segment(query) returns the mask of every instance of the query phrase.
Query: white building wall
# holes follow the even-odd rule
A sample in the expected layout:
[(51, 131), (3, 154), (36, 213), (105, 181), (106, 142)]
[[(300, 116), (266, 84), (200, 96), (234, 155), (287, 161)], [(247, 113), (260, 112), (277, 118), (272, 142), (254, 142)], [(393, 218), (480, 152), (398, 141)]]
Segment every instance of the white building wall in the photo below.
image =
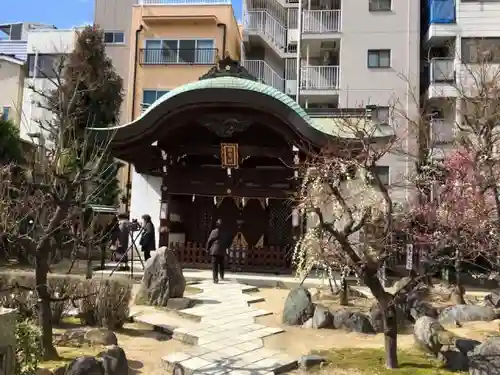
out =
[(149, 214), (155, 227), (156, 246), (158, 247), (160, 222), (161, 192), (161, 186), (162, 182), (160, 177), (158, 177), (137, 173), (132, 166), (132, 183), (130, 209), (130, 219), (137, 219), (140, 221), (142, 215)]
[[(33, 142), (34, 140), (27, 134), (34, 133), (44, 133), (45, 143), (47, 144), (48, 134), (42, 130), (46, 123), (52, 121), (53, 114), (39, 107), (37, 103), (43, 100), (41, 96), (34, 93), (30, 88), (34, 86), (37, 91), (49, 92), (55, 87), (49, 78), (27, 78), (25, 82), (23, 97), (20, 133), (22, 139)], [(34, 30), (28, 33), (27, 42), (27, 54), (67, 54), (73, 51), (77, 34), (75, 29), (69, 30), (43, 29), (45, 30)]]
[(459, 27), (460, 36), (465, 37), (496, 37), (500, 36), (500, 2), (496, 1), (466, 2), (460, 1), (456, 1), (456, 22)]

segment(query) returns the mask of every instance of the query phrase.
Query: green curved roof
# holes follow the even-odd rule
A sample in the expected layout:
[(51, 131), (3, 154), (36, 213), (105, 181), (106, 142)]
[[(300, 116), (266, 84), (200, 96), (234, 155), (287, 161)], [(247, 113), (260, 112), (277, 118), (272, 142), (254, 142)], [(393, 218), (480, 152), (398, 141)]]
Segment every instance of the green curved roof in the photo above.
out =
[(215, 88), (240, 89), (243, 90), (254, 91), (271, 97), (280, 101), (292, 109), (301, 117), (313, 127), (312, 120), (307, 114), (291, 97), (272, 87), (256, 81), (235, 77), (225, 76), (227, 77), (221, 77), (199, 80), (178, 87), (165, 94), (152, 104), (139, 118), (143, 117), (145, 115), (151, 110), (164, 102), (177, 95), (190, 91), (202, 89)]
[[(333, 118), (311, 118), (298, 103), (289, 96), (282, 92), (274, 88), (263, 83), (238, 77), (224, 76), (220, 77), (204, 79), (185, 84), (174, 89), (165, 94), (153, 103), (136, 119), (129, 124), (113, 127), (115, 129), (127, 126), (131, 124), (139, 121), (155, 108), (172, 98), (183, 93), (195, 90), (208, 89), (213, 88), (246, 90), (254, 91), (268, 96), (281, 102), (286, 105), (298, 115), (309, 125), (319, 131), (334, 137), (347, 138), (356, 138), (353, 128), (361, 125), (350, 126), (352, 124), (347, 124), (345, 120)], [(384, 137), (393, 131), (386, 129), (380, 129), (367, 119), (361, 121), (364, 132), (368, 127), (373, 128), (373, 136)]]

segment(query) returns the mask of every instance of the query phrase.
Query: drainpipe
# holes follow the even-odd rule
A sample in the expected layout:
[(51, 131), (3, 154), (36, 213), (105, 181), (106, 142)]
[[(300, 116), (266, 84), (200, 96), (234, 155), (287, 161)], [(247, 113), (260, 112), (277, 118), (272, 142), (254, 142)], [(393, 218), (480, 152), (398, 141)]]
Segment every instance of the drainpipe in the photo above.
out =
[(298, 5), (298, 25), (297, 23), (298, 28), (297, 49), (296, 75), (297, 80), (296, 91), (296, 101), (299, 105), (300, 99), (300, 91), (301, 71), (301, 63), (300, 59), (301, 55), (301, 51), (302, 29), (302, 24), (303, 16), (302, 12), (303, 4), (302, 0), (299, 0)]
[(223, 29), (223, 33), (222, 50), (222, 59), (224, 59), (226, 54), (227, 33), (227, 25), (223, 23), (218, 23), (217, 26)]
[[(139, 34), (144, 28), (142, 24), (141, 24), (135, 33), (135, 41), (134, 60), (133, 73), (132, 92), (131, 115), (131, 121), (133, 121), (135, 114), (136, 92), (137, 68), (137, 60), (139, 41)], [(127, 173), (126, 196), (126, 203), (125, 212), (129, 212), (130, 207), (131, 195), (131, 165), (129, 164)]]

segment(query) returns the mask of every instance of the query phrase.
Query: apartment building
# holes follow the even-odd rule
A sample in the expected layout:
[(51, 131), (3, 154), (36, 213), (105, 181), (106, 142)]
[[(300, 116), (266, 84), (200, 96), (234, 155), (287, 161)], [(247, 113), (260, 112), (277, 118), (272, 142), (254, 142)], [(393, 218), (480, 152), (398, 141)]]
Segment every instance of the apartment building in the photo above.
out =
[[(425, 26), (422, 43), (424, 53), (421, 57), (425, 67), (422, 77), (425, 93), (424, 97), (429, 115), (431, 119), (431, 140), (435, 158), (443, 158), (453, 147), (453, 143), (456, 133), (456, 124), (461, 122), (465, 106), (465, 97), (478, 88), (477, 83), (470, 79), (472, 74), (479, 69), (486, 69), (497, 75), (500, 61), (498, 51), (500, 47), (500, 1), (483, 2), (463, 0), (428, 0), (425, 4), (424, 22)], [(478, 53), (482, 54), (486, 53), (491, 56), (487, 59), (478, 58)], [(489, 62), (486, 67), (480, 65), (479, 60)]]
[(53, 114), (49, 111), (37, 105), (38, 102), (43, 102), (44, 98), (33, 91), (31, 88), (34, 87), (37, 92), (48, 92), (55, 87), (52, 81), (57, 71), (57, 65), (63, 61), (64, 55), (71, 53), (74, 48), (77, 35), (77, 29), (72, 29), (68, 30), (51, 28), (53, 29), (41, 29), (31, 30), (27, 36), (26, 52), (27, 56), (27, 73), (23, 89), (22, 112), (20, 128), (20, 134), (22, 139), (36, 143), (45, 144), (48, 140), (48, 134), (43, 130), (44, 124), (50, 123), (53, 118)]

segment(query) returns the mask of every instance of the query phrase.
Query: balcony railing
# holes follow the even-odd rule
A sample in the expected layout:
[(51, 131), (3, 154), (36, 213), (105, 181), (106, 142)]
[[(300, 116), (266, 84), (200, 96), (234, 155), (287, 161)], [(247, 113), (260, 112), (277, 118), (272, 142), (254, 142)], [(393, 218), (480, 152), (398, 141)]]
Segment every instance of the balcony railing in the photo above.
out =
[(278, 90), (284, 92), (284, 79), (269, 65), (265, 61), (261, 60), (245, 60), (241, 62), (248, 71), (251, 74), (267, 85), (273, 87)]
[(196, 49), (140, 49), (140, 64), (145, 65), (212, 65), (215, 63), (218, 50), (214, 48), (200, 48)]
[(266, 11), (248, 11), (245, 23), (245, 28), (250, 31), (261, 33), (264, 37), (268, 38), (275, 47), (279, 49), (284, 49), (286, 46), (286, 29), (279, 21)]
[(339, 88), (339, 81), (340, 73), (339, 66), (306, 66), (301, 68), (301, 83), (300, 88), (304, 90), (334, 90)]
[(341, 10), (307, 10), (303, 12), (303, 33), (327, 33), (338, 32), (340, 31), (341, 15)]
[(455, 79), (454, 60), (450, 58), (433, 58), (430, 63), (430, 78), (432, 83), (454, 83)]
[(455, 127), (454, 122), (443, 119), (432, 119), (430, 125), (430, 137), (431, 145), (438, 145), (447, 144), (453, 142), (455, 135)]
[(224, 4), (231, 5), (231, 0), (138, 0), (136, 4), (143, 5), (217, 5)]
[(19, 59), (23, 60), (27, 60), (27, 41), (9, 40), (0, 40), (0, 54), (9, 56), (13, 56)]

